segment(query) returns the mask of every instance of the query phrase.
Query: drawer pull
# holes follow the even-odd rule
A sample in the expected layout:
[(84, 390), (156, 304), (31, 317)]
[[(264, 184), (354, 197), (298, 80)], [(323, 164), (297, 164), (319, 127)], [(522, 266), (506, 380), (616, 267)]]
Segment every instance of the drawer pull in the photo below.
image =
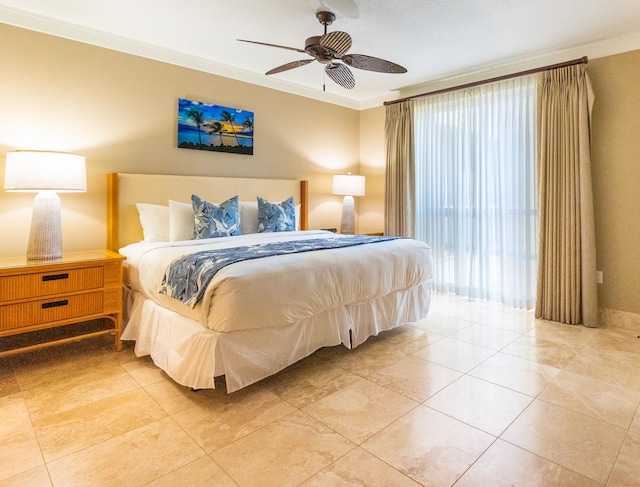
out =
[(66, 299), (64, 300), (56, 301), (47, 303), (43, 303), (41, 306), (42, 309), (46, 309), (51, 308), (64, 306), (68, 305), (69, 301)]
[(43, 282), (50, 281), (68, 279), (69, 275), (68, 273), (63, 273), (59, 274), (42, 276), (42, 280)]

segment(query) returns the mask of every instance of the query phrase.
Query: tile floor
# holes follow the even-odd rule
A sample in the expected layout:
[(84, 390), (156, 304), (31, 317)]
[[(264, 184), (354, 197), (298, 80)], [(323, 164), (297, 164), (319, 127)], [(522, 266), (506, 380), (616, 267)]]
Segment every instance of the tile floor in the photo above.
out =
[(105, 337), (0, 360), (0, 486), (287, 486), (617, 486), (640, 486), (640, 341), (634, 332), (620, 328), (588, 329), (535, 320), (532, 314), (485, 303), (435, 295), (429, 318), (371, 339), (354, 351), (339, 347), (324, 349), (273, 377), (229, 396), (221, 389), (195, 392), (177, 385), (146, 358), (135, 358), (130, 343), (118, 354)]

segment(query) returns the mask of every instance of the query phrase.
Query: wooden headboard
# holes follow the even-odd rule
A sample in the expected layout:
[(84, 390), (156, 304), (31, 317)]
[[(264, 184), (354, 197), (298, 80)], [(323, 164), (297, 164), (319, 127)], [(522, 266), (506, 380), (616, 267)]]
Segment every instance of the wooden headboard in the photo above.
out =
[(189, 203), (193, 193), (213, 203), (219, 203), (237, 194), (241, 201), (255, 201), (258, 195), (269, 200), (280, 201), (293, 195), (296, 204), (300, 204), (300, 230), (308, 230), (308, 180), (232, 178), (199, 176), (108, 173), (107, 190), (107, 245), (109, 250), (115, 251), (124, 246), (144, 239), (135, 203), (145, 203), (168, 205), (168, 199)]

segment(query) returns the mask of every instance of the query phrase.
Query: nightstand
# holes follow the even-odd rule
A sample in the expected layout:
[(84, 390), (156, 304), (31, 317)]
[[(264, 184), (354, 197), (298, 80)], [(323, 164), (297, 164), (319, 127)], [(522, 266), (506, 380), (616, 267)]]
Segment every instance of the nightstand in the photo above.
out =
[(0, 351), (0, 356), (31, 350), (105, 334), (114, 334), (116, 351), (123, 349), (120, 339), (122, 318), (122, 263), (125, 257), (117, 253), (106, 250), (65, 253), (61, 259), (40, 261), (30, 261), (25, 258), (0, 258), (0, 344), (5, 337), (56, 328), (106, 317), (112, 323), (111, 327), (85, 332), (68, 337), (54, 339), (40, 343)]

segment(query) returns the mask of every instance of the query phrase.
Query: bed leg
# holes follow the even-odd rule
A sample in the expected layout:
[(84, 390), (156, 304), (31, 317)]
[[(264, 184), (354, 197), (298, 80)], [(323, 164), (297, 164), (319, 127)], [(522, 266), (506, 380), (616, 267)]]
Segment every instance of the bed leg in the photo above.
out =
[(349, 349), (353, 349), (353, 333), (352, 329), (349, 329)]

